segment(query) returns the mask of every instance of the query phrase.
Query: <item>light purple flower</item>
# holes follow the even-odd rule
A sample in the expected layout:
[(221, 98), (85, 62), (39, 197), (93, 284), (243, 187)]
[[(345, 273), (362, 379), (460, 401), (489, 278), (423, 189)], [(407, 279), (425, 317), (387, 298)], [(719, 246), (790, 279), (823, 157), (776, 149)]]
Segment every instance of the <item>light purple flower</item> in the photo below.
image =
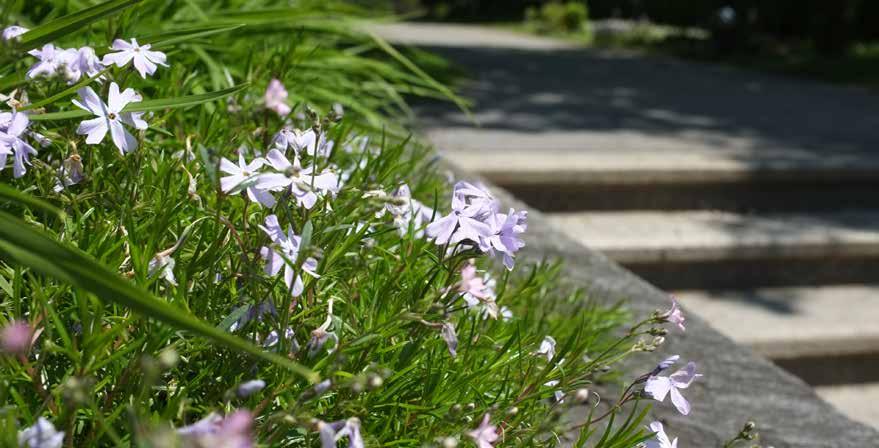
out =
[(687, 389), (695, 379), (702, 376), (702, 374), (697, 374), (695, 362), (690, 361), (684, 369), (679, 370), (667, 377), (661, 376), (652, 376), (647, 380), (644, 391), (660, 402), (664, 401), (665, 397), (670, 394), (672, 403), (682, 415), (688, 415), (691, 409), (690, 403), (686, 400), (680, 392), (680, 389)]
[(53, 190), (57, 193), (62, 191), (67, 187), (77, 184), (84, 179), (84, 171), (81, 157), (77, 154), (73, 154), (63, 161), (61, 166), (57, 171), (56, 184)]
[(177, 434), (187, 441), (201, 447), (222, 448), (253, 448), (255, 445), (252, 434), (253, 418), (252, 414), (246, 410), (238, 410), (221, 418), (216, 412), (211, 414), (194, 424), (178, 429)]
[(411, 197), (411, 193), (408, 185), (402, 184), (391, 194), (391, 198), (385, 206), (384, 210), (389, 212), (392, 215), (395, 227), (398, 229), (398, 233), (403, 237), (409, 231), (410, 225), (414, 230), (414, 237), (421, 238), (424, 233), (423, 226), (433, 218), (434, 210)]
[(673, 355), (661, 361), (654, 369), (650, 374), (650, 376), (654, 376), (663, 371), (667, 369), (673, 365), (679, 360), (680, 356), (678, 355)]
[(686, 330), (684, 323), (685, 321), (685, 317), (682, 310), (679, 306), (677, 300), (673, 297), (671, 297), (672, 305), (670, 309), (660, 317), (664, 320), (678, 326), (682, 332)]
[(318, 427), (322, 448), (336, 448), (337, 442), (344, 437), (348, 437), (349, 443), (349, 448), (364, 448), (364, 444), (360, 430), (360, 421), (356, 418), (350, 418), (346, 420), (329, 423), (322, 421), (318, 423)]
[[(29, 125), (29, 118), (25, 113), (14, 111), (8, 115), (9, 123), (5, 130), (0, 133), (0, 171), (6, 166), (6, 160), (9, 155), (14, 155), (13, 168), (13, 174), (15, 178), (21, 177), (27, 172), (26, 165), (30, 164), (29, 157), (38, 153), (22, 136), (27, 135), (27, 128)], [(7, 118), (6, 113), (3, 113), (4, 117), (0, 118), (3, 122)]]
[(649, 429), (655, 434), (653, 439), (646, 441), (646, 448), (677, 448), (678, 439), (670, 440), (664, 430), (662, 423), (658, 421), (654, 421), (649, 425)]
[(122, 154), (136, 150), (138, 146), (137, 139), (126, 130), (123, 123), (140, 130), (147, 129), (149, 125), (141, 118), (144, 112), (121, 112), (127, 105), (133, 102), (140, 102), (143, 98), (131, 88), (127, 88), (120, 93), (118, 85), (113, 81), (109, 87), (108, 103), (104, 103), (90, 86), (78, 90), (81, 101), (73, 100), (74, 105), (97, 116), (97, 118), (85, 120), (80, 124), (76, 132), (80, 135), (86, 135), (86, 143), (92, 145), (101, 143), (109, 130), (113, 142)]
[(43, 417), (39, 417), (35, 424), (23, 430), (18, 433), (18, 444), (20, 448), (62, 448), (64, 437), (64, 432), (57, 431), (53, 424)]
[(556, 340), (551, 336), (545, 336), (538, 349), (535, 353), (537, 355), (541, 355), (545, 356), (548, 362), (552, 360), (555, 356), (556, 352)]
[(339, 191), (339, 183), (338, 176), (329, 170), (317, 175), (313, 174), (314, 166), (302, 168), (298, 157), (294, 156), (292, 164), (278, 149), (271, 149), (266, 158), (268, 164), (279, 172), (260, 174), (256, 185), (257, 189), (280, 191), (288, 188), (298, 204), (308, 209), (314, 206), (318, 198), (318, 193), (334, 195)]
[[(294, 336), (295, 336), (293, 328), (287, 327), (284, 332), (284, 336), (285, 340), (289, 341), (291, 345), (290, 351), (293, 353), (299, 352), (300, 347)], [(266, 336), (263, 342), (263, 347), (268, 348), (272, 347), (276, 345), (280, 342), (280, 338), (277, 331), (273, 330)]]
[[(266, 264), (265, 269), (267, 274), (277, 276), (283, 266), (284, 270), (284, 280), (293, 297), (298, 297), (305, 287), (301, 277), (296, 271), (292, 263), (296, 263), (299, 255), (301, 237), (294, 234), (292, 227), (288, 227), (286, 236), (280, 226), (276, 215), (269, 215), (265, 220), (265, 226), (259, 226), (270, 238), (273, 244), (272, 248), (265, 246), (261, 248), (260, 253)], [(317, 260), (309, 257), (302, 262), (301, 270), (316, 278), (320, 276), (316, 273), (317, 265)]]
[(172, 285), (177, 286), (177, 282), (173, 270), (176, 264), (174, 258), (167, 254), (159, 253), (154, 256), (148, 263), (148, 276), (157, 275)]
[(2, 34), (2, 39), (5, 41), (9, 41), (17, 38), (21, 35), (29, 31), (27, 28), (15, 25), (7, 27), (3, 29)]
[(93, 77), (105, 68), (104, 67), (92, 48), (87, 46), (76, 49), (65, 49), (62, 57), (64, 62), (62, 66), (64, 76), (70, 85), (79, 81), (84, 74), (87, 77)]
[(266, 384), (263, 380), (256, 379), (245, 382), (239, 385), (236, 392), (239, 397), (245, 398), (265, 388)]
[(39, 49), (30, 50), (28, 54), (37, 58), (38, 62), (31, 66), (26, 73), (26, 78), (33, 79), (42, 76), (51, 77), (57, 75), (65, 61), (66, 54), (63, 49), (57, 49), (53, 44), (49, 43), (44, 45)]
[(447, 215), (431, 223), (426, 230), (429, 237), (434, 238), (437, 245), (454, 244), (465, 240), (469, 240), (477, 244), (484, 238), (492, 237), (493, 233), (491, 227), (485, 221), (494, 211), (495, 206), (493, 198), (486, 196), (488, 193), (466, 182), (460, 182), (454, 186), (452, 205), (452, 211)]
[(493, 448), (493, 443), (498, 440), (499, 436), (497, 433), (497, 427), (490, 423), (490, 414), (485, 414), (478, 428), (466, 434), (473, 439), (478, 448)]
[(527, 230), (527, 211), (524, 210), (516, 212), (514, 209), (510, 209), (508, 214), (497, 213), (490, 217), (489, 222), (492, 231), (492, 235), (488, 237), (483, 237), (480, 241), (481, 251), (492, 253), (496, 250), (502, 254), (504, 264), (510, 271), (514, 266), (514, 254), (526, 244), (517, 236)]
[(283, 117), (287, 115), (291, 112), (291, 108), (286, 102), (288, 97), (288, 93), (283, 84), (277, 79), (273, 78), (268, 85), (264, 97), (265, 107), (274, 111), (279, 115)]
[(229, 193), (244, 188), (249, 199), (254, 202), (266, 207), (273, 207), (276, 203), (275, 198), (267, 191), (259, 189), (254, 186), (258, 179), (259, 171), (265, 164), (265, 160), (259, 157), (255, 158), (248, 164), (245, 160), (243, 154), (239, 153), (239, 161), (237, 165), (225, 158), (222, 158), (220, 164), (220, 171), (230, 175), (220, 178), (221, 190), (225, 193)]
[(32, 342), (34, 332), (32, 328), (27, 322), (21, 321), (12, 321), (0, 331), (0, 348), (4, 352), (14, 354), (26, 353), (30, 347)]
[(123, 67), (133, 60), (133, 65), (136, 71), (145, 79), (147, 74), (154, 75), (158, 65), (167, 67), (165, 53), (150, 50), (151, 45), (147, 44), (142, 46), (137, 43), (136, 39), (131, 39), (130, 43), (121, 39), (115, 39), (110, 48), (117, 52), (104, 55), (102, 62), (105, 66), (114, 64), (118, 67)]

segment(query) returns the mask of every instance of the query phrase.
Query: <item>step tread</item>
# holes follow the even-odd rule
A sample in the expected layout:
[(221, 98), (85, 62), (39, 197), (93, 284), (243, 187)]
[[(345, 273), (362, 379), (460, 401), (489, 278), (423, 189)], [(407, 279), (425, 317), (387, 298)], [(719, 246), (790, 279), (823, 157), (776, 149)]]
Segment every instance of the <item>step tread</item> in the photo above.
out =
[[(868, 153), (830, 153), (817, 158), (797, 150), (784, 148), (768, 148), (762, 151), (694, 147), (673, 139), (663, 144), (655, 141), (659, 137), (651, 136), (651, 145), (621, 144), (619, 135), (608, 138), (604, 145), (586, 149), (577, 146), (582, 137), (571, 138), (570, 144), (564, 134), (552, 136), (534, 136), (533, 146), (520, 147), (523, 143), (523, 136), (505, 137), (503, 131), (493, 139), (504, 143), (496, 148), (488, 146), (488, 141), (476, 147), (458, 146), (452, 141), (444, 142), (450, 138), (481, 142), (485, 133), (494, 134), (498, 132), (480, 130), (469, 139), (466, 128), (450, 133), (437, 130), (427, 131), (432, 141), (445, 150), (442, 155), (457, 165), (470, 168), (499, 185), (546, 185), (555, 186), (578, 185), (640, 185), (725, 183), (765, 181), (807, 181), (813, 179), (831, 181), (875, 180), (879, 169), (879, 156)], [(591, 140), (603, 141), (604, 137), (595, 136)]]
[(879, 383), (866, 383), (868, 384), (822, 386), (816, 387), (815, 390), (819, 396), (835, 406), (848, 416), (853, 419), (872, 426), (875, 428), (879, 428), (879, 393)]
[(778, 360), (801, 358), (833, 357), (866, 354), (879, 354), (879, 285), (838, 285), (806, 288), (765, 288), (737, 291), (682, 291), (674, 294), (684, 307), (705, 320), (722, 333), (739, 343), (748, 345), (767, 357)]
[(820, 257), (873, 257), (879, 255), (879, 211), (853, 211), (818, 214), (767, 214), (759, 215), (712, 211), (659, 212), (622, 212), (583, 212), (550, 214), (549, 219), (556, 227), (596, 250), (623, 264), (691, 262), (760, 259), (806, 259)]

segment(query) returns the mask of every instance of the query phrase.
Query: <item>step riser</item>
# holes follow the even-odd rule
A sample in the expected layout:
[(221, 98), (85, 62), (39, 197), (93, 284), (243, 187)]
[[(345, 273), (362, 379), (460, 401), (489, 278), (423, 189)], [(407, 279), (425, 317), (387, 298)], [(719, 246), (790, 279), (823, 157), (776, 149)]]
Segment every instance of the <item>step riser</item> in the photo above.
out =
[(879, 381), (879, 351), (869, 353), (845, 355), (841, 356), (805, 357), (790, 359), (772, 359), (775, 364), (793, 374), (809, 384), (815, 386), (843, 384), (858, 384), (875, 382)]
[(585, 210), (606, 211), (639, 210), (725, 210), (741, 212), (754, 211), (776, 211), (785, 212), (838, 210), (842, 208), (879, 208), (879, 182), (855, 182), (845, 183), (841, 181), (833, 183), (726, 183), (692, 184), (628, 185), (564, 185), (509, 183), (500, 185), (525, 203), (545, 212), (565, 212)]
[(811, 286), (862, 283), (868, 284), (879, 283), (879, 257), (818, 257), (809, 259), (791, 258), (755, 259), (712, 261), (705, 260), (675, 263), (622, 263), (626, 268), (655, 285), (666, 290), (695, 289), (744, 289), (756, 287), (797, 286)]

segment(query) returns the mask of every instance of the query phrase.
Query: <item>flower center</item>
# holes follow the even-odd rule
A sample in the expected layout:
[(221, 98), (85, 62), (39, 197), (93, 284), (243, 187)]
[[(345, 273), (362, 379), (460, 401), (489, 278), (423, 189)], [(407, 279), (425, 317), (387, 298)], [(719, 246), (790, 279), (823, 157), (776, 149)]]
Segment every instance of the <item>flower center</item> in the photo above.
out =
[(108, 118), (111, 120), (115, 120), (116, 118), (116, 114), (112, 112), (108, 114)]

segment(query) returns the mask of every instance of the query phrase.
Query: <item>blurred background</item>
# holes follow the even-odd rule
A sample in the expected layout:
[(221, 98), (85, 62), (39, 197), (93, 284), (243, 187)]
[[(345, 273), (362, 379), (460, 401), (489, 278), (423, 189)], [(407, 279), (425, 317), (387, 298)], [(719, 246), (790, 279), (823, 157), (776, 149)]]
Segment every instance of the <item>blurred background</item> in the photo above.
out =
[(543, 212), (560, 229), (679, 298), (685, 307), (737, 342), (750, 347), (814, 387), (817, 393), (857, 420), (879, 427), (879, 254), (879, 98), (879, 2), (862, 0), (614, 0), (556, 1), (401, 0), (381, 3), (406, 21), (379, 27), (381, 35), (407, 48), (412, 57), (441, 80), (454, 84), (471, 105), (467, 112), (447, 103), (418, 101), (414, 108), (415, 122), (448, 160), (482, 175)]

